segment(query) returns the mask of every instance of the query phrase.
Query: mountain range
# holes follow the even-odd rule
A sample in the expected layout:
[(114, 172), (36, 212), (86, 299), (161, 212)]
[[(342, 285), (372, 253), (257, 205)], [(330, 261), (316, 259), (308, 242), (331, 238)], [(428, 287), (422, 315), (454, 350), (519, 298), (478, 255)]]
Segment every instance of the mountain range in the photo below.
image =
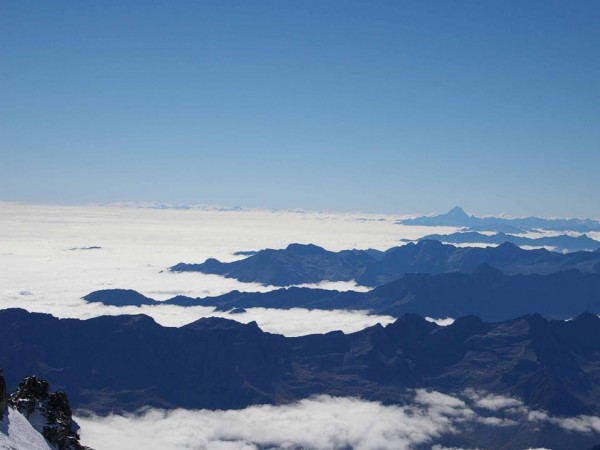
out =
[(461, 207), (456, 206), (447, 213), (430, 216), (423, 216), (415, 218), (399, 220), (398, 223), (406, 225), (421, 226), (449, 226), (463, 228), (468, 228), (474, 231), (487, 231), (506, 232), (510, 233), (537, 230), (572, 231), (581, 232), (600, 231), (600, 221), (589, 219), (579, 219), (575, 218), (565, 219), (551, 219), (535, 217), (517, 218), (491, 217), (478, 217), (467, 214)]
[(520, 398), (528, 407), (559, 415), (600, 414), (600, 318), (586, 312), (570, 321), (549, 321), (538, 315), (529, 315), (508, 321), (488, 324), (473, 316), (461, 317), (449, 326), (441, 327), (416, 315), (405, 315), (386, 327), (377, 325), (349, 335), (339, 332), (290, 338), (263, 332), (255, 323), (245, 324), (218, 318), (202, 319), (180, 328), (162, 327), (147, 316), (112, 316), (81, 320), (56, 318), (47, 314), (31, 313), (18, 309), (0, 310), (0, 366), (8, 368), (7, 384), (14, 387), (22, 377), (32, 374), (49, 379), (58, 388), (68, 390), (72, 406), (98, 412), (133, 411), (144, 406), (224, 409), (239, 408), (254, 404), (284, 403), (318, 394), (355, 397), (399, 404), (405, 400), (406, 389), (425, 388), (445, 392), (458, 392), (468, 388)]
[(600, 275), (572, 270), (544, 275), (507, 275), (483, 263), (473, 273), (407, 274), (399, 279), (376, 288), (368, 292), (344, 292), (294, 287), (267, 292), (244, 292), (234, 291), (217, 297), (197, 298), (179, 296), (163, 301), (156, 301), (132, 290), (116, 289), (94, 291), (83, 298), (89, 302), (97, 302), (113, 306), (169, 305), (190, 306), (211, 306), (223, 311), (255, 307), (272, 308), (288, 308), (366, 310), (372, 313), (399, 317), (407, 313), (414, 313), (433, 318), (458, 317), (466, 315), (475, 315), (490, 321), (505, 320), (542, 311), (545, 317), (560, 319), (569, 319), (585, 311), (600, 313)]
[[(595, 251), (600, 249), (600, 241), (595, 240), (584, 234), (578, 237), (567, 235), (549, 236), (537, 238), (531, 238), (523, 236), (508, 234), (502, 232), (491, 235), (472, 231), (467, 232), (458, 232), (446, 235), (442, 234), (433, 234), (425, 236), (417, 241), (424, 240), (435, 240), (446, 243), (457, 244), (470, 244), (477, 243), (498, 245), (506, 242), (514, 244), (518, 246), (543, 247), (551, 247), (550, 250), (563, 253), (583, 251)], [(409, 239), (404, 241), (411, 242)]]
[(211, 258), (200, 264), (179, 263), (169, 269), (174, 272), (197, 272), (220, 275), (246, 282), (255, 282), (276, 286), (283, 286), (324, 281), (355, 281), (361, 285), (374, 287), (395, 280), (408, 273), (421, 273), (434, 274), (457, 271), (471, 272), (484, 262), (508, 274), (545, 274), (574, 269), (584, 272), (600, 273), (600, 252), (578, 252), (562, 254), (541, 249), (525, 250), (511, 243), (505, 243), (495, 247), (480, 248), (472, 247), (457, 247), (434, 240), (424, 240), (392, 248), (384, 252), (376, 250), (347, 250), (332, 252), (316, 245), (290, 244), (285, 250), (266, 249), (240, 260), (226, 263)]

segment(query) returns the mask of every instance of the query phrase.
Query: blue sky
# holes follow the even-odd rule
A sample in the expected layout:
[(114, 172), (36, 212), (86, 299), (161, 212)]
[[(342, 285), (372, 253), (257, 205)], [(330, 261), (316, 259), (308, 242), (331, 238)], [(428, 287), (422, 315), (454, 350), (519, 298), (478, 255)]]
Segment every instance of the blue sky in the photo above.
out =
[(50, 1), (4, 0), (0, 5), (0, 200), (63, 203), (145, 201), (383, 212), (443, 211), (459, 203), (471, 212), (600, 217), (600, 2), (592, 1), (237, 1)]

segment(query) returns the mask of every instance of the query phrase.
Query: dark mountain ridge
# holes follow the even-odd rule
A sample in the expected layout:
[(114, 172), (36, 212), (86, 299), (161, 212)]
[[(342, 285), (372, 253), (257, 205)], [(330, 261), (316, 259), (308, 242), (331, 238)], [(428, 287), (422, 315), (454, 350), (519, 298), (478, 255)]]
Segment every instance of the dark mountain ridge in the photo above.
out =
[[(210, 306), (226, 312), (236, 308), (288, 308), (366, 310), (372, 313), (399, 317), (406, 313), (414, 313), (434, 318), (457, 317), (468, 315), (476, 315), (486, 320), (504, 320), (541, 311), (548, 318), (567, 319), (586, 311), (600, 313), (600, 274), (583, 273), (573, 270), (544, 275), (507, 275), (486, 264), (482, 264), (472, 273), (451, 272), (436, 275), (424, 274), (406, 274), (401, 278), (367, 292), (343, 292), (295, 287), (260, 293), (233, 291), (220, 296), (195, 299), (181, 296), (164, 301), (155, 301), (133, 291), (119, 290), (96, 291), (84, 297), (87, 301), (119, 306), (131, 305), (162, 304), (185, 306)], [(140, 295), (144, 299), (137, 304)]]
[(277, 286), (283, 286), (306, 283), (315, 283), (325, 280), (339, 281), (353, 279), (357, 271), (375, 261), (383, 253), (373, 250), (345, 250), (338, 252), (331, 252), (312, 244), (290, 244), (287, 248), (280, 250), (267, 249), (259, 251), (247, 258), (230, 263), (223, 263), (213, 258), (207, 259), (203, 264), (193, 264), (179, 263), (169, 269), (175, 272), (200, 272), (220, 275), (246, 282), (252, 282), (257, 281)]
[(501, 244), (507, 242), (520, 246), (545, 247), (552, 247), (552, 251), (563, 253), (583, 251), (588, 252), (594, 252), (600, 245), (600, 241), (596, 241), (585, 234), (577, 237), (568, 235), (551, 236), (536, 238), (530, 238), (523, 236), (508, 234), (502, 232), (491, 235), (472, 231), (468, 232), (458, 232), (446, 235), (440, 234), (436, 234), (428, 235), (418, 240), (435, 240), (446, 243), (457, 244), (471, 244), (475, 243), (492, 244)]
[(351, 334), (337, 332), (293, 338), (265, 333), (253, 323), (245, 325), (223, 319), (202, 319), (181, 328), (162, 327), (146, 316), (113, 316), (84, 320), (58, 319), (49, 315), (10, 309), (0, 311), (0, 366), (11, 368), (6, 381), (14, 386), (25, 373), (49, 378), (56, 387), (69, 390), (73, 406), (103, 413), (136, 409), (145, 405), (165, 407), (206, 408), (238, 408), (259, 403), (283, 403), (317, 394), (358, 397), (392, 403), (402, 403), (408, 388), (428, 388), (449, 393), (471, 388), (521, 398), (529, 407), (563, 415), (600, 414), (600, 318), (587, 312), (570, 321), (549, 321), (536, 314), (498, 323), (486, 323), (473, 316), (459, 318), (451, 326), (441, 327), (409, 313), (386, 327), (379, 325)]
[(335, 253), (313, 245), (290, 244), (286, 249), (277, 250), (267, 249), (239, 261), (224, 263), (211, 258), (200, 264), (179, 263), (169, 269), (175, 272), (189, 271), (216, 274), (246, 282), (257, 282), (269, 285), (283, 286), (324, 281), (354, 281), (365, 286), (377, 286), (395, 280), (407, 273), (424, 273), (435, 274), (454, 271), (471, 272), (481, 264), (486, 263), (508, 274), (545, 274), (572, 269), (577, 269), (583, 272), (600, 273), (600, 256), (598, 252), (577, 252), (566, 254), (551, 252), (544, 249), (534, 250), (524, 250), (513, 244), (505, 243), (495, 247), (480, 248), (470, 247), (462, 248), (432, 240), (422, 240), (415, 244), (411, 243), (382, 252), (375, 250), (346, 250)]

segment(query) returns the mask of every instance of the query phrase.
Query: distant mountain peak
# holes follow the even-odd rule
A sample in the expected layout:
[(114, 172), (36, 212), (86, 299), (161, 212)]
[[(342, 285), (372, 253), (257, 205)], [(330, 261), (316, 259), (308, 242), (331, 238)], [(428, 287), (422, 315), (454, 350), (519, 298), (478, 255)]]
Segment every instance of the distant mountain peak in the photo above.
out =
[(508, 253), (519, 253), (522, 251), (520, 247), (513, 243), (509, 242), (505, 242), (500, 244), (496, 247), (498, 251), (504, 252), (505, 254)]
[(182, 328), (198, 330), (237, 330), (241, 331), (246, 330), (255, 330), (259, 329), (258, 324), (254, 321), (245, 324), (233, 320), (216, 317), (209, 317), (205, 318), (201, 318), (185, 326)]
[(581, 232), (600, 231), (600, 221), (589, 219), (561, 218), (523, 217), (519, 218), (501, 217), (481, 217), (467, 214), (460, 206), (456, 206), (447, 213), (428, 216), (424, 216), (408, 219), (403, 219), (397, 222), (406, 225), (429, 226), (451, 226), (468, 228), (474, 231), (507, 231), (513, 233), (521, 233), (528, 230), (533, 230), (572, 231)]
[(93, 303), (96, 302), (116, 306), (128, 306), (132, 305), (136, 306), (145, 305), (151, 305), (157, 303), (153, 300), (136, 291), (129, 289), (105, 289), (93, 292), (83, 297), (85, 301)]
[(456, 206), (450, 210), (446, 215), (449, 216), (457, 218), (469, 218), (470, 216), (465, 212), (463, 208), (459, 206)]
[(289, 253), (300, 254), (315, 254), (327, 252), (324, 248), (313, 244), (290, 243), (286, 248)]

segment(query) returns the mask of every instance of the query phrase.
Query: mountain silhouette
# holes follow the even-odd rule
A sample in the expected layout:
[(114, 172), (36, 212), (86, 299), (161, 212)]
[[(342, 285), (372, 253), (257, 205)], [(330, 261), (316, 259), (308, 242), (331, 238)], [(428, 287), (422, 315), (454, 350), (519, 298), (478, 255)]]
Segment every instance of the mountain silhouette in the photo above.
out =
[(581, 232), (600, 231), (600, 221), (589, 219), (549, 219), (536, 217), (516, 218), (492, 217), (477, 217), (473, 215), (468, 215), (461, 207), (455, 206), (448, 213), (400, 220), (398, 223), (406, 225), (425, 226), (450, 226), (462, 228), (471, 228), (475, 231), (515, 232), (515, 230), (525, 230), (529, 231), (539, 229), (559, 231), (572, 231)]
[(346, 250), (339, 252), (332, 252), (313, 245), (290, 244), (287, 248), (279, 250), (267, 249), (241, 260), (225, 263), (211, 258), (200, 264), (179, 263), (169, 269), (175, 272), (197, 272), (220, 275), (246, 282), (256, 282), (268, 285), (283, 286), (324, 281), (354, 281), (365, 286), (378, 286), (394, 280), (408, 273), (423, 273), (434, 274), (457, 271), (471, 272), (482, 263), (486, 263), (508, 274), (545, 274), (573, 269), (585, 272), (600, 273), (600, 252), (576, 252), (565, 255), (543, 249), (533, 250), (524, 250), (511, 243), (504, 243), (496, 247), (481, 248), (471, 247), (457, 247), (434, 240), (422, 240), (398, 247), (394, 247), (384, 252), (373, 250)]
[(596, 379), (600, 369), (600, 318), (587, 312), (570, 321), (549, 321), (538, 315), (528, 315), (508, 321), (487, 323), (474, 316), (461, 317), (448, 327), (440, 327), (414, 314), (405, 315), (386, 327), (377, 325), (349, 335), (339, 332), (291, 338), (265, 333), (253, 323), (245, 325), (224, 319), (202, 319), (180, 328), (162, 327), (147, 316), (112, 316), (81, 320), (56, 318), (49, 315), (10, 309), (0, 311), (0, 367), (11, 368), (6, 374), (8, 387), (15, 386), (22, 377), (32, 374), (50, 380), (56, 388), (68, 390), (72, 406), (98, 412), (133, 411), (143, 406), (225, 409), (264, 403), (283, 403), (318, 394), (359, 397), (388, 403), (401, 402), (407, 388), (425, 388), (451, 393), (470, 388), (520, 398), (530, 407), (561, 415), (600, 414), (600, 386)]
[(600, 274), (593, 274), (572, 270), (544, 275), (507, 275), (486, 263), (479, 265), (471, 274), (457, 272), (438, 274), (407, 274), (399, 279), (376, 288), (368, 292), (343, 292), (295, 287), (267, 292), (244, 292), (234, 291), (217, 297), (193, 298), (180, 296), (164, 301), (157, 301), (141, 296), (144, 300), (140, 303), (128, 301), (140, 297), (131, 295), (127, 290), (105, 290), (93, 292), (83, 298), (87, 301), (119, 306), (129, 305), (138, 306), (145, 305), (149, 301), (157, 305), (163, 304), (185, 306), (211, 306), (223, 311), (256, 307), (271, 308), (300, 308), (331, 310), (338, 309), (361, 310), (398, 317), (409, 312), (435, 318), (456, 317), (473, 314), (490, 321), (504, 320), (538, 312), (549, 318), (568, 319), (586, 311), (600, 313)]
[(307, 283), (315, 283), (325, 280), (351, 280), (356, 274), (357, 270), (373, 262), (382, 253), (371, 250), (346, 250), (339, 252), (331, 252), (312, 244), (290, 244), (286, 249), (280, 250), (267, 249), (258, 252), (244, 259), (230, 263), (223, 263), (211, 258), (200, 264), (189, 264), (181, 263), (169, 268), (175, 272), (186, 272), (193, 271), (221, 275), (247, 282), (257, 281), (278, 286)]
[(553, 251), (564, 253), (569, 252), (588, 251), (595, 251), (600, 245), (600, 241), (597, 241), (584, 234), (576, 237), (568, 235), (551, 236), (538, 238), (530, 238), (523, 236), (508, 234), (502, 232), (491, 235), (471, 231), (469, 232), (459, 232), (446, 235), (440, 234), (428, 235), (418, 240), (437, 240), (445, 243), (458, 244), (470, 244), (475, 243), (494, 244), (511, 243), (520, 246), (545, 247), (551, 247)]

